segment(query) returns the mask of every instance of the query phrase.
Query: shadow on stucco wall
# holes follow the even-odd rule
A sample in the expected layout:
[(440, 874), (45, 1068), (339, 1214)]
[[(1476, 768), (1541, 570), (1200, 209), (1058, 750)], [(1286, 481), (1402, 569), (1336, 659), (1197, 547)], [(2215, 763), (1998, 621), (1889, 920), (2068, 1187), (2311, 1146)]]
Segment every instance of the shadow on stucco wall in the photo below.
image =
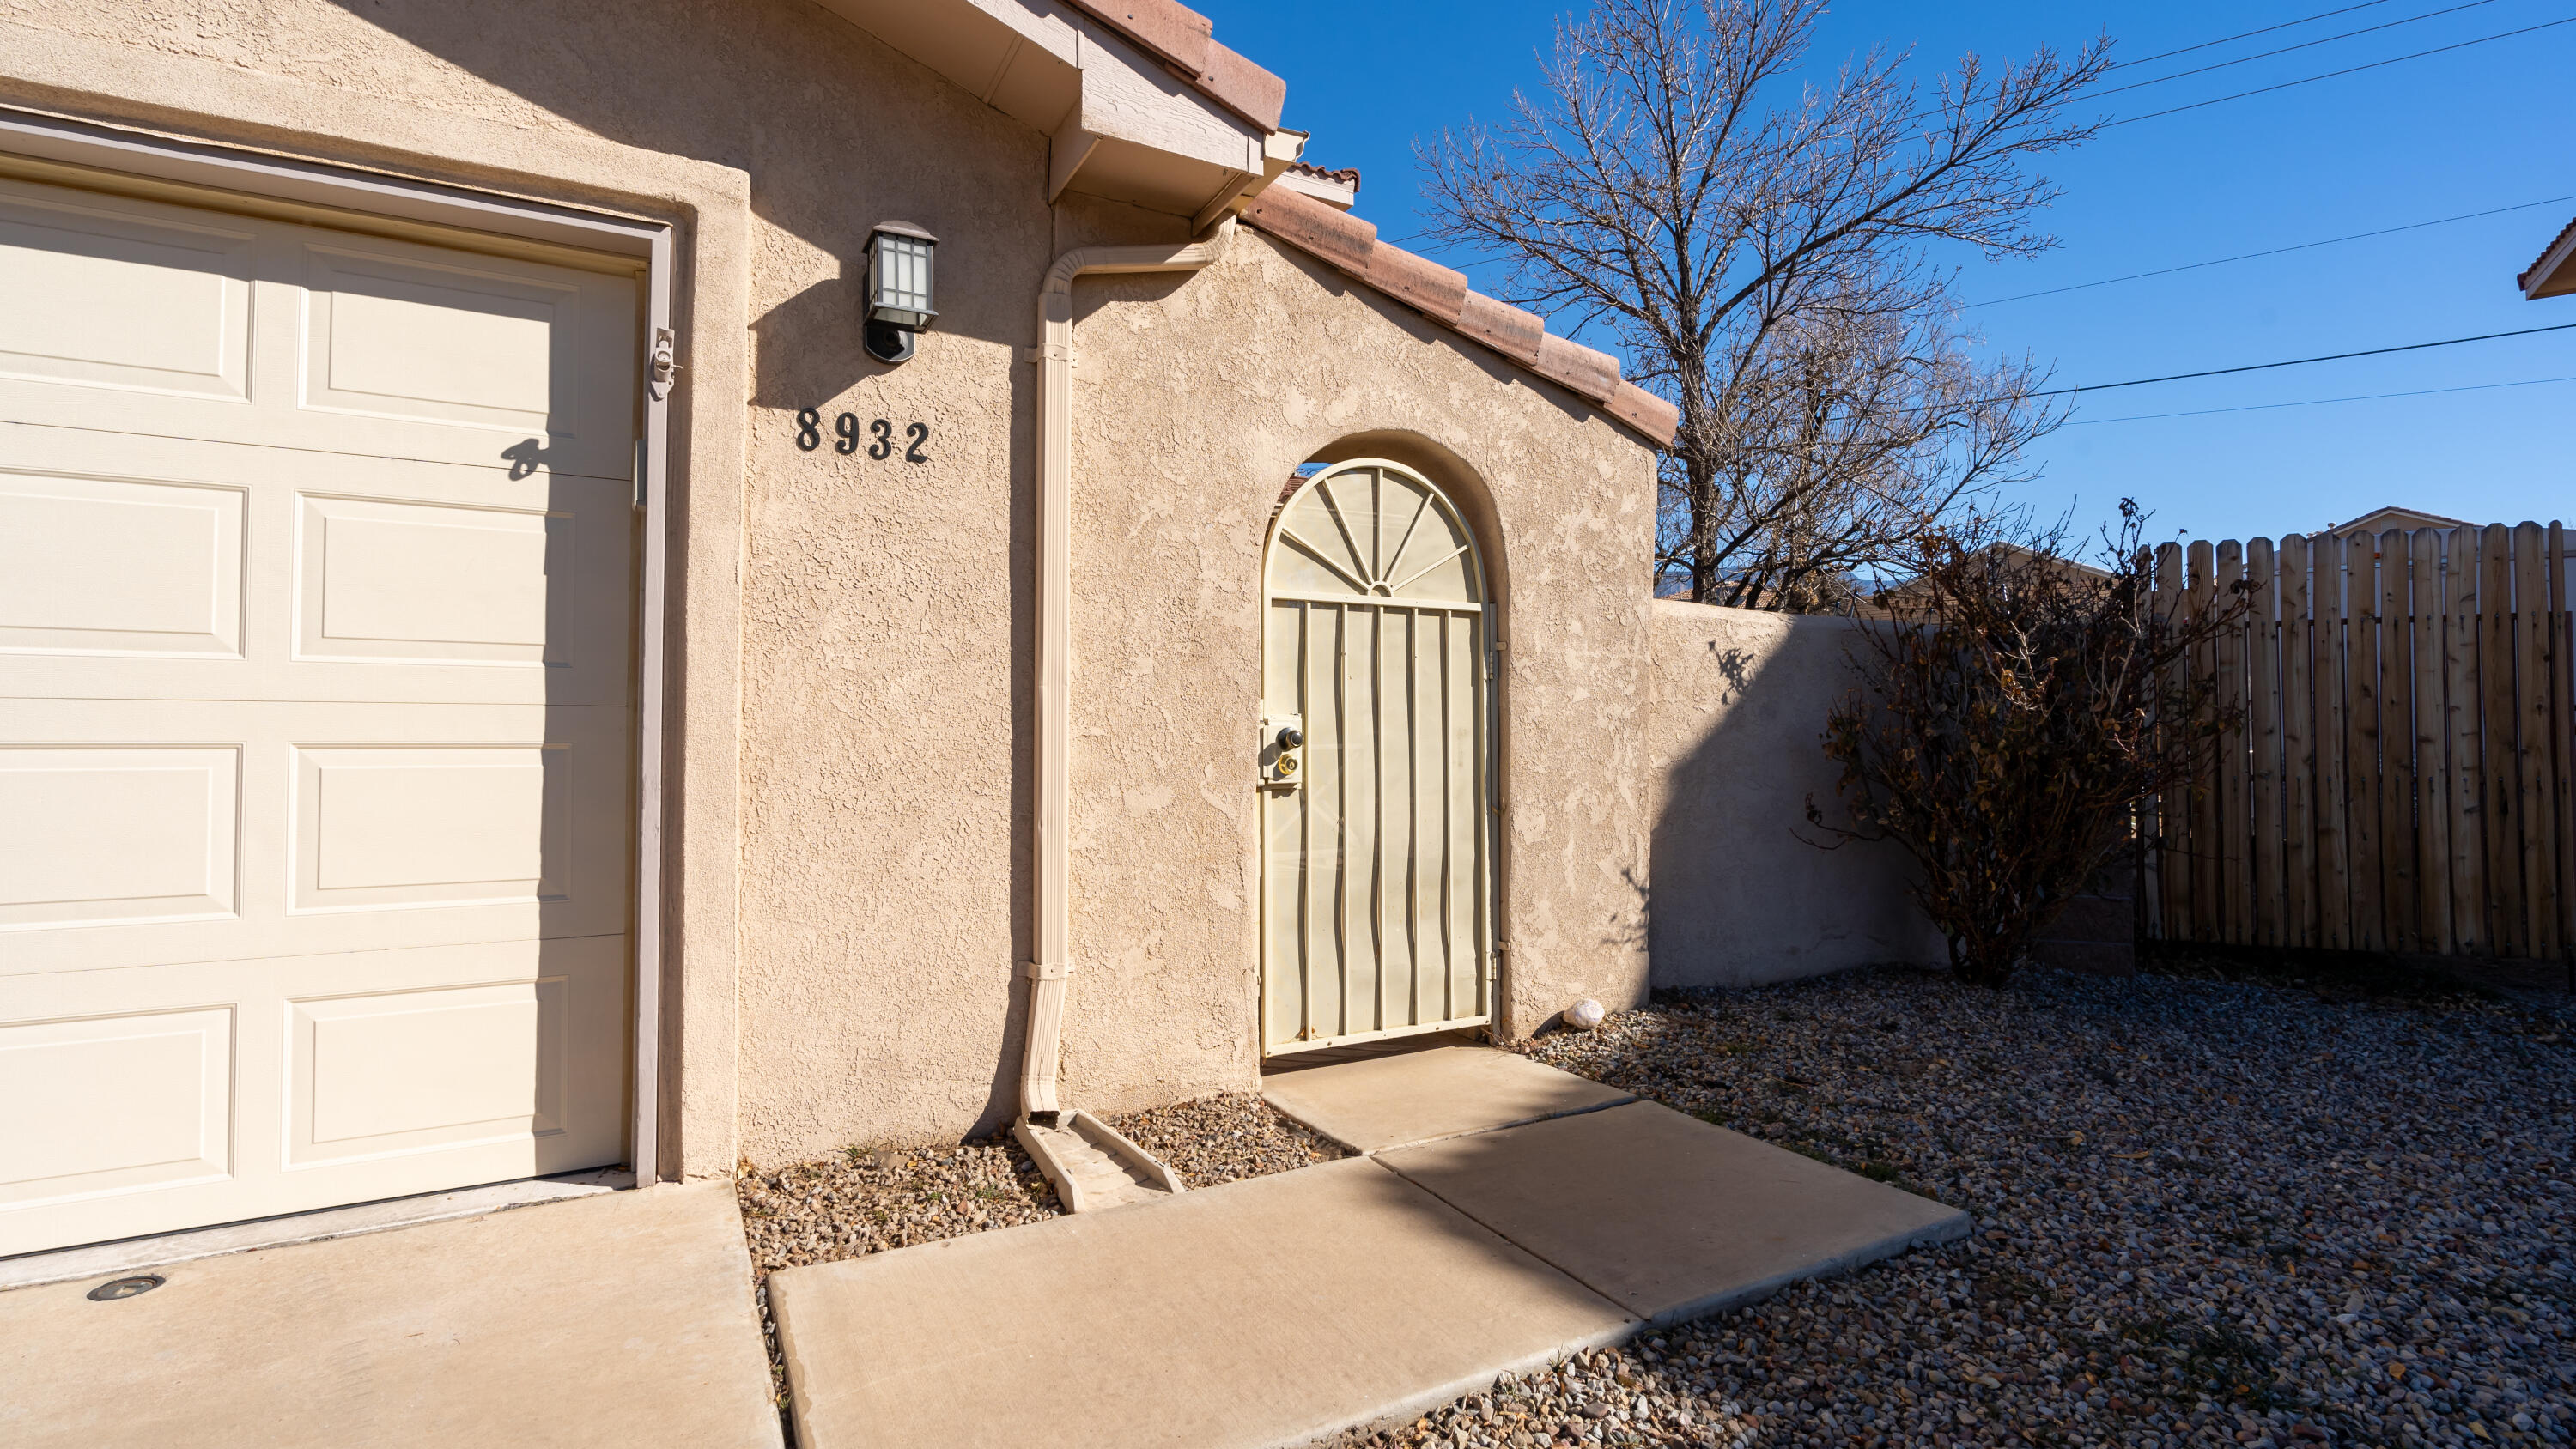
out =
[(1826, 712), (1860, 682), (1846, 651), (1849, 625), (1840, 620), (1786, 616), (1658, 599), (1653, 606), (1654, 758), (1658, 788), (1652, 838), (1647, 932), (1653, 984), (1660, 987), (1736, 987), (1876, 964), (1939, 964), (1947, 959), (1942, 940), (1907, 894), (1911, 862), (1892, 844), (1849, 843), (1825, 850), (1803, 814), (1810, 795), (1833, 823), (1847, 823), (1834, 790), (1839, 770), (1821, 748)]

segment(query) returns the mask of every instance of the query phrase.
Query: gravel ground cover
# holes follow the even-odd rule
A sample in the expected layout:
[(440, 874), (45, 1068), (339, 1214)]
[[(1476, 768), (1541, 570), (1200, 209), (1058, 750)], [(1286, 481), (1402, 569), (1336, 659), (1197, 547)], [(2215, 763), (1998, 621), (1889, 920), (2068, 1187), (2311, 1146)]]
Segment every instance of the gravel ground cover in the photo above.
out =
[(2408, 1001), (2228, 980), (2104, 980), (2039, 972), (2003, 992), (1959, 986), (1934, 974), (1877, 972), (1727, 994), (1663, 999), (1587, 1035), (1553, 1034), (1524, 1049), (1542, 1060), (1972, 1211), (1974, 1236), (1511, 1381), (1396, 1430), (1344, 1437), (1342, 1445), (2052, 1445), (2567, 1444), (2576, 1425), (2576, 1058), (2567, 1017), (2458, 995)]
[(1340, 1157), (1340, 1149), (1272, 1109), (1255, 1093), (1235, 1093), (1184, 1102), (1109, 1119), (1114, 1128), (1173, 1169), (1185, 1186), (1194, 1189), (1285, 1171)]
[[(1005, 1134), (950, 1147), (850, 1147), (837, 1157), (741, 1174), (736, 1185), (750, 1252), (759, 1275), (794, 1266), (828, 1262), (972, 1233), (1040, 1221), (1063, 1212), (1051, 1185), (1017, 1142)], [(1191, 1189), (1302, 1167), (1337, 1156), (1337, 1151), (1248, 1092), (1216, 1095), (1108, 1119), (1114, 1127), (1171, 1167)]]

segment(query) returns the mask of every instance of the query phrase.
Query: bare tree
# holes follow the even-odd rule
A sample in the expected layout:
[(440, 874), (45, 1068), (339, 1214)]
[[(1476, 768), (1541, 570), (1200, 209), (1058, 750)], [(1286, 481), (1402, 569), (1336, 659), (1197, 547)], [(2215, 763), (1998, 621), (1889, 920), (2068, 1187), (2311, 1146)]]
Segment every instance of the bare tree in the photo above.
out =
[(1517, 93), (1511, 118), (1419, 148), (1440, 239), (1504, 257), (1512, 300), (1609, 329), (1629, 354), (1634, 379), (1673, 398), (1682, 418), (1665, 463), (1656, 570), (1701, 601), (1769, 608), (1831, 608), (1857, 574), (1904, 562), (1906, 543), (1935, 521), (1959, 527), (2006, 483), (2028, 478), (2023, 451), (2064, 417), (2039, 391), (2046, 374), (2028, 361), (1978, 365), (1931, 247), (1960, 242), (1993, 257), (2029, 255), (2054, 244), (2029, 222), (2056, 193), (2027, 163), (2090, 136), (2096, 124), (2067, 119), (2068, 104), (2107, 67), (2107, 42), (1992, 69), (1972, 55), (1925, 93), (1900, 76), (1904, 57), (1875, 52), (1848, 63), (1826, 84), (1794, 88), (1824, 0), (1598, 0), (1588, 18), (1561, 22), (1540, 94)]

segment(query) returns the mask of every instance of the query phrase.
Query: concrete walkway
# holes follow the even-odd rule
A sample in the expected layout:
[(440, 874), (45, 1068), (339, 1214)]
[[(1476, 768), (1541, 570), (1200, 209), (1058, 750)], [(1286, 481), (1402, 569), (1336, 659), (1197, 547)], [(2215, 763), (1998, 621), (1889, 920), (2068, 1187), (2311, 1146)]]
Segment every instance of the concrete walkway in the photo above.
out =
[(782, 1441), (730, 1182), (615, 1192), (466, 1219), (211, 1258), (161, 1269), (165, 1285), (123, 1301), (90, 1302), (94, 1279), (0, 1292), (0, 1443), (15, 1449), (251, 1449), (616, 1445), (678, 1449), (774, 1449)]
[(1264, 1085), (1282, 1109), (1369, 1155), (1126, 1207), (771, 1275), (770, 1287), (803, 1449), (873, 1446), (1270, 1446), (1308, 1444), (1347, 1428), (1398, 1421), (1520, 1370), (1666, 1322), (1753, 1301), (1799, 1279), (1837, 1272), (1968, 1231), (1966, 1215), (1501, 1052), (1447, 1048), (1283, 1074)]

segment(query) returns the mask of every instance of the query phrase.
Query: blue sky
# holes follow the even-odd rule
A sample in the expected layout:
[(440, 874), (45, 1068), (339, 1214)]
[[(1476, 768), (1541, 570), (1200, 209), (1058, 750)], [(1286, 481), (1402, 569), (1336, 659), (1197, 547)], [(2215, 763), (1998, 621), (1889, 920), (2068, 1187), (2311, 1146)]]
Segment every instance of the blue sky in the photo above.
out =
[[(1970, 302), (2576, 194), (2567, 97), (2576, 91), (2576, 23), (2111, 130), (2043, 168), (2064, 190), (2044, 222), (2063, 245), (2037, 260), (1993, 265), (1966, 257), (1957, 290)], [(2037, 454), (2047, 473), (2019, 495), (2052, 514), (2071, 506), (2087, 528), (2127, 494), (2153, 508), (2157, 533), (2227, 538), (2310, 530), (2389, 502), (2483, 521), (2576, 519), (2576, 382), (2143, 421), (2097, 421), (2163, 413), (2576, 376), (2576, 331), (2405, 354), (2093, 394)], [(2569, 200), (2504, 215), (1968, 311), (1990, 347), (2052, 363), (2060, 384), (2089, 384), (2576, 321), (2576, 297), (2524, 303), (2511, 280), (2576, 211)], [(1360, 211), (1396, 241), (1422, 225), (1414, 139), (1508, 107), (1514, 86), (1532, 84), (1560, 4), (1508, 0), (1192, 0), (1225, 40), (1288, 80), (1287, 124), (1314, 132), (1309, 159), (1363, 169)], [(1872, 44), (1909, 49), (1927, 79), (1967, 52), (2020, 58), (2042, 44), (2070, 48), (2106, 30), (2131, 59), (2342, 7), (2352, 0), (1953, 5), (1847, 0), (1828, 15), (1811, 61), (1818, 75)], [(2135, 114), (2568, 18), (2567, 0), (2486, 0), (2451, 13), (2102, 100), (2101, 112)], [(2113, 85), (2448, 8), (2461, 0), (2384, 0), (2346, 14), (2113, 74)]]

